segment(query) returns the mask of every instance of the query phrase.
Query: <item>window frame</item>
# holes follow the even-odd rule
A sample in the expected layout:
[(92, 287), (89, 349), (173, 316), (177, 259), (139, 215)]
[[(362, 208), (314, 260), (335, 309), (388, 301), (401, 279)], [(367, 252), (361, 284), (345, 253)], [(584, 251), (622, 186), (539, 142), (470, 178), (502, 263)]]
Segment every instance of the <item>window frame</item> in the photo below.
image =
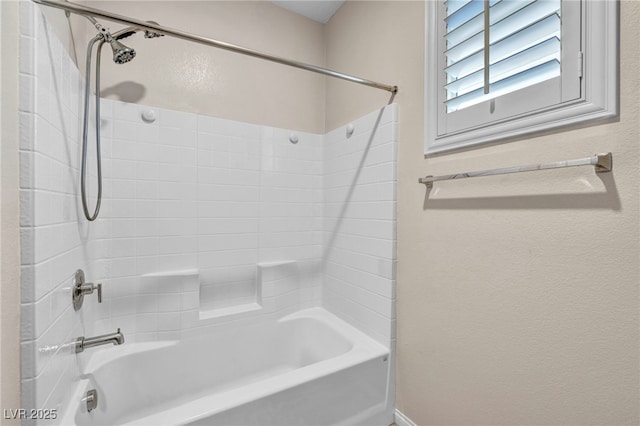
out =
[[(562, 0), (580, 3), (582, 9), (581, 18), (580, 50), (582, 55), (580, 96), (576, 99), (486, 123), (480, 123), (471, 128), (443, 133), (441, 116), (446, 113), (440, 94), (444, 90), (440, 85), (443, 79), (444, 70), (439, 69), (439, 57), (442, 53), (439, 48), (441, 32), (438, 9), (440, 0), (426, 0), (425, 17), (426, 28), (425, 99), (425, 156), (466, 148), (478, 147), (487, 143), (510, 140), (554, 129), (567, 128), (610, 120), (618, 116), (618, 42), (619, 0)], [(505, 96), (516, 94), (517, 99), (518, 91)]]

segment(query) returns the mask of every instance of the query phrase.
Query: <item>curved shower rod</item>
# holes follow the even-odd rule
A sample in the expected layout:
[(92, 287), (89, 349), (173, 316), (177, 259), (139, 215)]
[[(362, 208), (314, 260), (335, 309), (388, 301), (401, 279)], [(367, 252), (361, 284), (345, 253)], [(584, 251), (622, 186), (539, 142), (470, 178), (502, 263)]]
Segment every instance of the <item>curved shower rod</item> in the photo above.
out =
[(161, 34), (227, 50), (301, 69), (349, 81), (383, 90), (396, 94), (399, 87), (387, 85), (316, 66), (263, 53), (250, 49), (224, 42), (193, 34), (152, 23), (77, 4), (68, 1), (50, 0), (31, 0), (36, 3), (64, 10), (76, 14), (100, 18), (111, 21), (134, 26)]

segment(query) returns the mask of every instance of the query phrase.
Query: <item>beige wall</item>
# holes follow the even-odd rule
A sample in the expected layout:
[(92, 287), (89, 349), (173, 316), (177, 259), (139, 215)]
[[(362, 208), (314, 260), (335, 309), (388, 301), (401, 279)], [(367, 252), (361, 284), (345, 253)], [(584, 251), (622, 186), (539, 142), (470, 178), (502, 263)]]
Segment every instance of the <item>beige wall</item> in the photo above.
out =
[[(640, 88), (638, 75), (640, 3), (622, 1), (621, 117), (619, 122), (423, 160), (423, 117), (424, 7), (422, 2), (351, 2), (344, 5), (325, 28), (266, 5), (245, 4), (169, 3), (166, 13), (138, 3), (91, 5), (147, 19), (235, 43), (400, 86), (398, 97), (400, 125), (398, 235), (398, 408), (419, 424), (638, 424), (638, 371), (639, 193)], [(145, 40), (139, 37), (126, 40), (138, 50), (139, 59), (117, 71), (105, 66), (102, 86), (114, 96), (139, 96), (139, 102), (258, 123), (317, 132), (332, 129), (388, 102), (388, 93), (327, 79), (325, 122), (324, 78), (273, 64), (167, 40)], [(5, 194), (2, 190), (2, 284), (0, 304), (2, 319), (2, 408), (16, 408), (18, 401), (17, 276), (6, 275), (5, 261), (16, 271), (4, 243), (17, 244), (17, 224), (7, 225), (5, 211)], [(597, 177), (583, 168), (441, 183), (425, 202), (424, 187), (415, 183), (418, 176), (572, 158), (609, 150), (614, 153), (614, 174)], [(16, 179), (15, 169), (6, 173), (7, 157), (18, 150), (6, 144), (4, 119), (2, 131), (2, 188), (11, 188), (5, 178)], [(2, 2), (3, 57), (18, 45), (7, 30), (6, 2)], [(75, 31), (76, 50), (85, 51), (87, 37)], [(3, 59), (3, 110), (6, 104), (6, 63)], [(283, 24), (300, 19), (299, 26)]]
[[(579, 129), (427, 159), (423, 158), (423, 118), (424, 6), (422, 2), (375, 2), (353, 1), (344, 5), (326, 26), (327, 66), (399, 85), (398, 240), (398, 274), (397, 307), (398, 322), (397, 407), (418, 424), (533, 424), (618, 425), (639, 423), (638, 294), (639, 279), (640, 125), (639, 28), (640, 1), (621, 2), (621, 112), (619, 122)], [(597, 176), (586, 167), (437, 184), (426, 201), (424, 187), (416, 182), (419, 176), (576, 158), (607, 151), (614, 153), (614, 173)], [(327, 81), (327, 129), (332, 129), (380, 105), (386, 95), (334, 81)]]
[[(129, 64), (117, 65), (112, 62), (109, 47), (103, 49), (102, 92), (105, 97), (254, 123), (317, 133), (324, 132), (324, 91), (325, 77), (289, 67), (169, 37), (146, 40), (141, 33), (121, 41), (136, 50), (138, 56)], [(167, 26), (267, 53), (320, 66), (324, 66), (324, 46), (323, 25), (263, 1), (166, 1), (160, 2), (138, 1), (103, 1), (86, 1), (89, 6), (144, 20), (153, 20)], [(72, 22), (78, 60), (83, 70), (87, 42), (97, 32), (82, 18), (74, 17)], [(102, 21), (115, 32), (121, 25)]]
[[(0, 5), (1, 60), (0, 65), (0, 91), (2, 95), (2, 110), (0, 118), (0, 213), (0, 409), (16, 409), (20, 407), (20, 281), (19, 219), (18, 164), (18, 2), (2, 1)], [(19, 424), (19, 421), (7, 421), (3, 415), (0, 419), (1, 424)]]

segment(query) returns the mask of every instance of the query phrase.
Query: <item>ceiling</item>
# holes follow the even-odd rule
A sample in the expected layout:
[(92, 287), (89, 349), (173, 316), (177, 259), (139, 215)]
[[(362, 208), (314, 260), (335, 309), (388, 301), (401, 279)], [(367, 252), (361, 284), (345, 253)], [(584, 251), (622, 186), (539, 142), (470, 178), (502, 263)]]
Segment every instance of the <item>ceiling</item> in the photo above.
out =
[(345, 0), (271, 0), (271, 2), (278, 6), (321, 23), (327, 23), (329, 20), (342, 5)]

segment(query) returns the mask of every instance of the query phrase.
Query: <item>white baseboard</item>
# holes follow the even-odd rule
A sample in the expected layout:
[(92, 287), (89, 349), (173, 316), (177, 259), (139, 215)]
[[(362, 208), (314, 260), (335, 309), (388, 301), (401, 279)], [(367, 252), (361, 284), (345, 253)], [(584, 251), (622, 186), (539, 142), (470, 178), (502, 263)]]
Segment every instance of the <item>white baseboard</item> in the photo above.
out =
[(414, 422), (401, 412), (400, 411), (396, 409), (394, 413), (394, 417), (396, 425), (399, 426), (417, 426)]

